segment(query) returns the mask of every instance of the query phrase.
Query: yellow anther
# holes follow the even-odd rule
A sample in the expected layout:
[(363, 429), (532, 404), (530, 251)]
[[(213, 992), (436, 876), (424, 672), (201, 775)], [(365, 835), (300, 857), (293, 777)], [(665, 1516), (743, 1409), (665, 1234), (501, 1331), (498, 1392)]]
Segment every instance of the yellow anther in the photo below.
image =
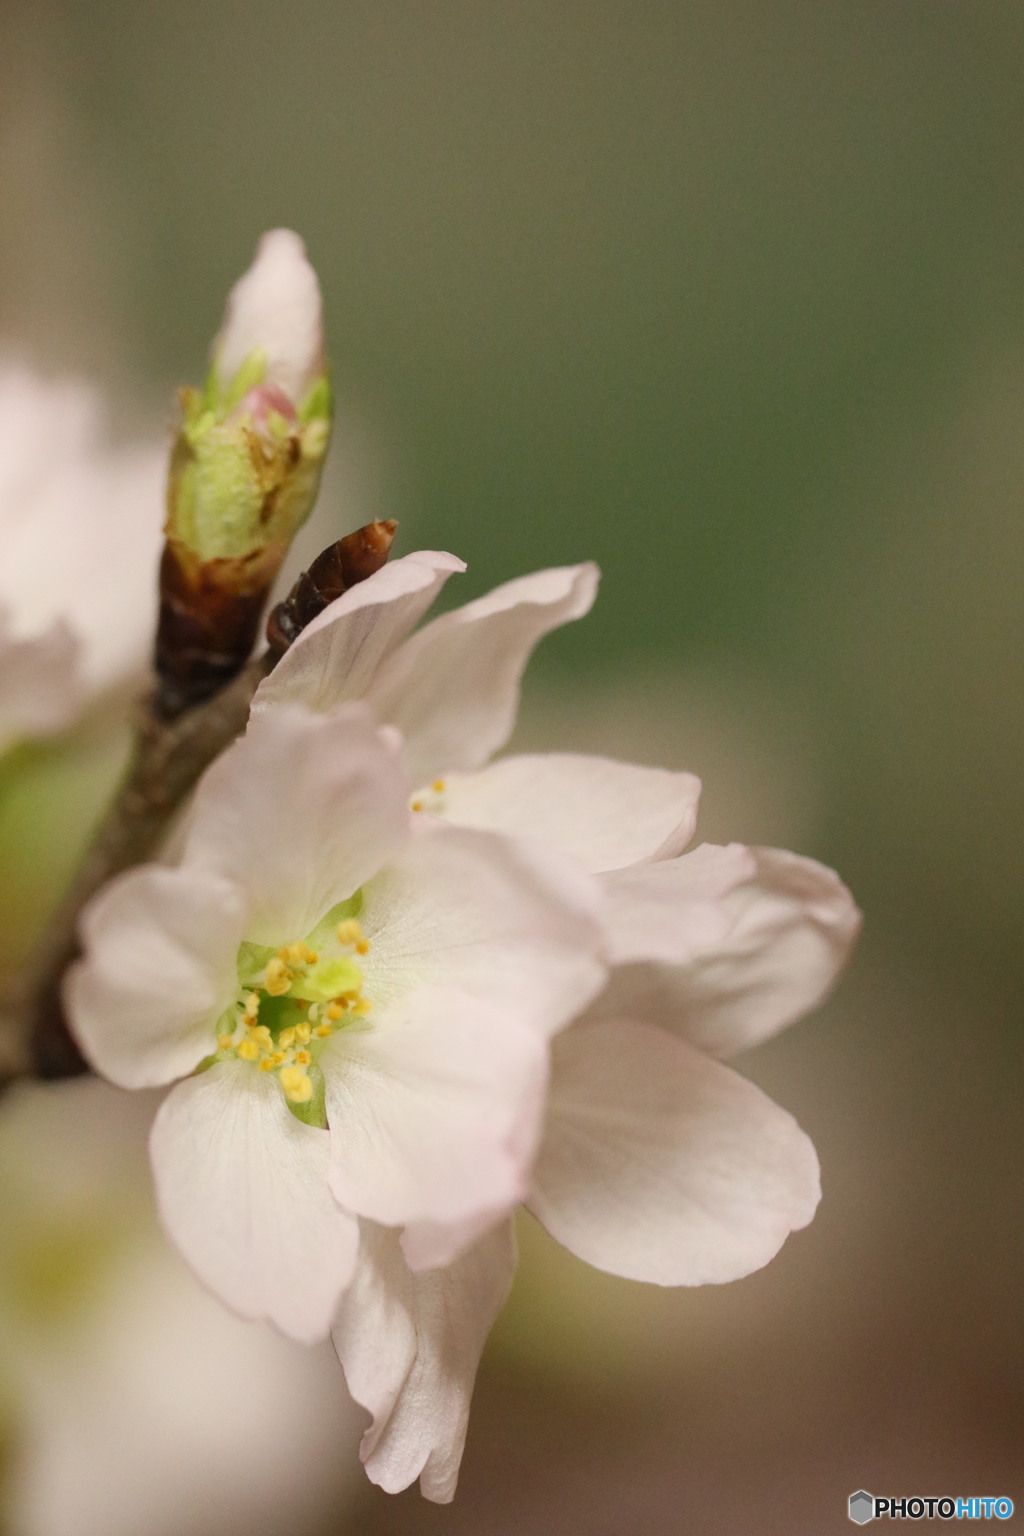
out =
[(266, 1051), (270, 1051), (273, 1046), (273, 1038), (269, 1029), (266, 1025), (258, 1025), (253, 1032), (253, 1037), (261, 1048)]
[(355, 944), (356, 952), (360, 955), (365, 955), (370, 951), (371, 945), (369, 940), (362, 938)]
[(443, 793), (446, 787), (446, 783), (444, 779), (435, 779), (432, 784), (431, 787), (434, 792), (438, 794)]
[(257, 1059), (260, 1053), (257, 1043), (251, 1037), (247, 1036), (240, 1041), (236, 1049), (238, 1057), (245, 1060), (253, 1061)]
[(295, 1036), (297, 1041), (301, 1044), (306, 1044), (310, 1039), (312, 1031), (310, 1025), (305, 1023), (295, 1026)]
[(330, 1036), (333, 1032), (331, 1026), (328, 1024), (322, 1024), (317, 1027), (315, 1032), (318, 1037), (323, 1038)]
[(270, 1065), (275, 1068), (281, 1065), (285, 1060), (285, 1051), (274, 1051), (269, 1058)]
[(371, 1012), (373, 1007), (372, 1001), (367, 998), (359, 998), (353, 1006), (353, 1012), (359, 1016), (365, 1016)]
[(296, 1035), (296, 1028), (289, 1027), (282, 1030), (278, 1038), (278, 1045), (282, 1050), (286, 1050), (293, 1045)]
[(344, 945), (357, 945), (363, 938), (363, 933), (361, 925), (358, 920), (350, 918), (339, 921), (336, 932), (339, 942)]
[(233, 1043), (233, 1035), (229, 1034), (223, 1034), (218, 1036), (217, 1041), (218, 1049), (224, 1051), (230, 1049)]
[(333, 1022), (340, 1018), (345, 1010), (346, 1005), (338, 1001), (329, 1004), (325, 1010), (325, 1015), (327, 1019)]
[(294, 1103), (305, 1103), (311, 1099), (313, 1091), (311, 1079), (300, 1066), (288, 1066), (283, 1068), (278, 1076), (287, 1099)]
[(311, 1063), (311, 1056), (309, 1052), (305, 1050), (300, 1050), (295, 1052), (295, 1061), (298, 1065), (307, 1066)]
[(253, 991), (248, 994), (245, 1003), (245, 1014), (247, 1019), (256, 1017), (259, 1007), (259, 992)]
[(411, 810), (416, 813), (424, 812), (424, 803), (420, 800), (414, 800), (411, 804)]
[(291, 985), (291, 975), (287, 966), (279, 955), (271, 959), (266, 966), (264, 985), (268, 993), (272, 996), (280, 996), (286, 994)]
[(268, 1072), (274, 1070), (274, 1063), (272, 1059), (266, 1057), (259, 1062), (259, 1071)]

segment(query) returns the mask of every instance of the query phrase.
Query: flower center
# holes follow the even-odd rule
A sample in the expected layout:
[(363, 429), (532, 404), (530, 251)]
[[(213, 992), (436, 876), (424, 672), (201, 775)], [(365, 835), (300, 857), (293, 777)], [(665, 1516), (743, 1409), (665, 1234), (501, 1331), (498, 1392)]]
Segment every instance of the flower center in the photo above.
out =
[(369, 953), (370, 946), (357, 919), (348, 915), (333, 923), (325, 919), (310, 937), (319, 941), (316, 949), (307, 940), (295, 940), (274, 952), (244, 944), (239, 957), (240, 992), (236, 1003), (221, 1017), (216, 1060), (238, 1059), (252, 1063), (257, 1070), (275, 1073), (289, 1106), (310, 1106), (320, 1086), (317, 1057), (325, 1039), (369, 1014), (374, 1004), (363, 992), (363, 974), (356, 957)]

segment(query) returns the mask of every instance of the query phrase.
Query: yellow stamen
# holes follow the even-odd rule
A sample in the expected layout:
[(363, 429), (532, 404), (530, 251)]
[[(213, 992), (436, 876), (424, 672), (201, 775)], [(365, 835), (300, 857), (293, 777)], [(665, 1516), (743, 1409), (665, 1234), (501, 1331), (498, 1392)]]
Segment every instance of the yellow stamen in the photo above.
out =
[(325, 1010), (325, 1015), (327, 1019), (333, 1022), (340, 1018), (345, 1010), (345, 1005), (337, 1001), (329, 1004)]
[(333, 1032), (331, 1026), (328, 1024), (321, 1024), (316, 1029), (315, 1033), (320, 1038), (324, 1038), (330, 1036)]
[(372, 1011), (373, 1005), (372, 1001), (367, 998), (359, 998), (353, 1006), (353, 1012), (359, 1016), (366, 1016)]
[(279, 1076), (280, 1082), (287, 1098), (294, 1103), (302, 1103), (307, 1102), (312, 1098), (313, 1088), (311, 1080), (307, 1074), (298, 1066), (289, 1066), (282, 1068)]
[(219, 1035), (217, 1041), (218, 1049), (225, 1051), (231, 1048), (233, 1041), (233, 1035), (227, 1034)]
[(278, 1042), (279, 1046), (282, 1050), (286, 1050), (293, 1045), (296, 1035), (296, 1028), (289, 1027), (282, 1030), (278, 1038)]
[(370, 951), (371, 945), (369, 940), (362, 938), (355, 944), (356, 952), (360, 955), (365, 955)]
[(261, 1048), (266, 1051), (270, 1051), (273, 1047), (273, 1038), (269, 1029), (266, 1025), (258, 1025), (253, 1032), (253, 1037)]
[(256, 1060), (260, 1054), (258, 1046), (254, 1039), (247, 1036), (240, 1041), (237, 1047), (237, 1055), (242, 1059), (252, 1061)]
[(298, 1065), (307, 1066), (311, 1063), (311, 1053), (305, 1050), (300, 1050), (295, 1053), (295, 1061)]
[(259, 1063), (259, 1071), (268, 1072), (274, 1070), (274, 1061), (270, 1058), (264, 1058)]
[(311, 1034), (310, 1024), (302, 1023), (295, 1027), (295, 1036), (300, 1044), (306, 1044), (310, 1040)]
[(416, 813), (424, 812), (424, 803), (419, 800), (414, 800), (411, 804), (411, 810)]
[(362, 927), (358, 920), (350, 918), (339, 921), (336, 932), (339, 942), (344, 945), (357, 945), (363, 938)]
[(267, 963), (264, 983), (266, 991), (272, 996), (281, 996), (288, 992), (291, 985), (291, 976), (288, 968), (280, 956), (276, 956)]
[(438, 794), (443, 793), (446, 787), (445, 779), (437, 779), (432, 783), (431, 787), (434, 792)]
[(255, 1018), (258, 1012), (260, 999), (258, 991), (253, 991), (248, 994), (245, 1003), (245, 1014), (247, 1018)]

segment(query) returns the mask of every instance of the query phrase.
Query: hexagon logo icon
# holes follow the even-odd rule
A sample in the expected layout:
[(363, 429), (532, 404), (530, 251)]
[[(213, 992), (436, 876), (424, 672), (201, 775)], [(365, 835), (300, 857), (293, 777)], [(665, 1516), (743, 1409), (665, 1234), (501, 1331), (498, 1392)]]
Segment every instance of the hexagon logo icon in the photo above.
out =
[(849, 1497), (848, 1508), (849, 1519), (859, 1525), (863, 1525), (874, 1518), (874, 1497), (865, 1490), (860, 1490)]

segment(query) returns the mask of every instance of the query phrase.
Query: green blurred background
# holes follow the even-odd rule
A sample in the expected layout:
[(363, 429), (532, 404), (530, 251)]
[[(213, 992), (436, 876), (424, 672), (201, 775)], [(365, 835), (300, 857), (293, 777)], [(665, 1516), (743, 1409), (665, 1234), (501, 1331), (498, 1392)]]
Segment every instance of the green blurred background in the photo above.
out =
[[(752, 4), (303, 0), (171, 6), (147, 0), (5, 0), (0, 22), (0, 332), (36, 361), (97, 376), (120, 405), (125, 432), (167, 420), (172, 387), (197, 377), (226, 292), (265, 227), (287, 223), (304, 234), (325, 290), (342, 425), (329, 504), (347, 525), (383, 511), (403, 519), (403, 547), (450, 547), (470, 562), (456, 601), (528, 568), (592, 556), (605, 573), (595, 614), (549, 642), (534, 668), (521, 738), (692, 767), (706, 777), (706, 836), (786, 843), (838, 866), (866, 910), (867, 929), (855, 970), (825, 1012), (743, 1063), (815, 1136), (827, 1194), (819, 1219), (763, 1274), (721, 1291), (666, 1295), (590, 1274), (527, 1231), (522, 1281), (486, 1359), (457, 1504), (445, 1512), (375, 1494), (328, 1524), (335, 1531), (627, 1535), (841, 1532), (848, 1492), (1006, 1494), (1022, 1501), (1022, 954), (1024, 683), (1019, 617), (1024, 571), (1024, 5), (980, 0)], [(81, 738), (74, 751), (39, 750), (0, 827), (12, 922), (46, 907), (109, 770), (110, 748)], [(27, 832), (32, 806), (57, 798), (60, 838)]]

